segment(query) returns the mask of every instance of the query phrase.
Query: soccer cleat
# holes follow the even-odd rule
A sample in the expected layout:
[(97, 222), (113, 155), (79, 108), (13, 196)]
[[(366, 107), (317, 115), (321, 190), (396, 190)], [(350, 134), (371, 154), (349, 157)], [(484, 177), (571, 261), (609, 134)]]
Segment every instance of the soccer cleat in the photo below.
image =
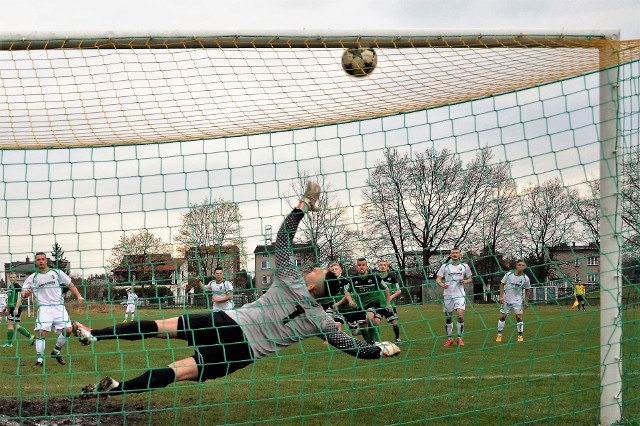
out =
[(448, 338), (443, 346), (448, 347), (453, 345), (453, 340), (452, 338)]
[(29, 344), (33, 346), (35, 342), (35, 337), (34, 335), (30, 335), (29, 340)]
[(35, 363), (35, 367), (43, 367), (43, 363), (42, 361), (38, 361)]
[(302, 198), (302, 202), (306, 204), (309, 211), (316, 211), (320, 208), (317, 204), (320, 196), (321, 190), (320, 185), (312, 181), (308, 181), (306, 189), (304, 194)]
[(521, 335), (520, 334), (517, 338), (518, 343), (519, 342), (523, 342), (524, 340), (523, 336)]
[(110, 377), (107, 376), (100, 380), (100, 381), (97, 386), (97, 392), (99, 393), (103, 393), (108, 392), (114, 389), (119, 386), (119, 382), (118, 382), (114, 379)]
[(66, 363), (62, 357), (60, 351), (55, 349), (51, 352), (51, 357), (55, 359), (59, 365), (66, 365)]
[(457, 340), (457, 345), (460, 346), (465, 346), (465, 345), (461, 337), (458, 337)]
[(497, 335), (496, 340), (496, 342), (502, 342), (502, 335), (498, 334), (500, 335)]
[(88, 399), (97, 397), (97, 395), (95, 392), (95, 386), (91, 384), (89, 384), (82, 388), (80, 396), (81, 399)]
[(1, 346), (3, 347), (13, 347), (13, 344), (9, 343), (6, 343)]
[(91, 329), (78, 322), (72, 322), (72, 328), (73, 332), (79, 339), (82, 345), (86, 346), (98, 340), (91, 334)]
[(402, 345), (402, 340), (398, 338), (398, 339), (395, 340), (395, 344), (399, 346)]

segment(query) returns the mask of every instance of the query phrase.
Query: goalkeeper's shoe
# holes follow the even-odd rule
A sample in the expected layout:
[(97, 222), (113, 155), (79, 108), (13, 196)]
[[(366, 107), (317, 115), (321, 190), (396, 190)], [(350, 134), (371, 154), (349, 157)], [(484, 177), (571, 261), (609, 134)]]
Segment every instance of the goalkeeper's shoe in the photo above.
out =
[(448, 347), (453, 345), (453, 340), (452, 338), (448, 338), (443, 346)]
[(62, 357), (60, 351), (56, 349), (54, 349), (51, 353), (51, 357), (55, 359), (59, 365), (66, 365), (66, 363)]
[(374, 342), (374, 345), (380, 348), (381, 352), (381, 357), (391, 357), (396, 355), (400, 353), (400, 349), (396, 344), (389, 342)]
[(72, 322), (72, 328), (73, 332), (79, 339), (82, 345), (86, 346), (98, 340), (91, 334), (91, 329), (78, 322)]
[(319, 210), (318, 201), (322, 190), (319, 184), (308, 180), (306, 189), (304, 194), (301, 200), (306, 206), (308, 211), (315, 211)]
[(502, 342), (502, 335), (500, 334), (498, 334), (496, 338), (496, 342)]
[(521, 335), (520, 334), (517, 338), (518, 343), (519, 342), (523, 342), (524, 340), (523, 336)]
[(112, 378), (107, 376), (100, 380), (100, 381), (97, 385), (89, 384), (82, 388), (80, 396), (81, 399), (86, 399), (95, 398), (101, 396), (106, 398), (109, 396), (107, 393), (119, 386), (119, 382), (116, 381)]

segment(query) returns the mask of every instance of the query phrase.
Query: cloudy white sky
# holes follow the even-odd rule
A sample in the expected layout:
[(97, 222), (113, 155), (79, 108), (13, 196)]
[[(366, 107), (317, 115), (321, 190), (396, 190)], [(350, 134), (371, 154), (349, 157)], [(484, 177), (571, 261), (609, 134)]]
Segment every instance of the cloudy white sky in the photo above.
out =
[(368, 0), (364, 2), (349, 2), (342, 0), (309, 1), (305, 0), (247, 0), (230, 2), (195, 0), (188, 2), (161, 0), (114, 0), (106, 3), (81, 1), (58, 1), (37, 0), (5, 3), (0, 17), (0, 32), (57, 32), (150, 31), (185, 30), (210, 32), (265, 29), (286, 30), (313, 29), (402, 29), (415, 28), (438, 29), (555, 29), (621, 30), (621, 39), (640, 39), (640, 0), (575, 0), (571, 1), (543, 0), (528, 1), (520, 0), (455, 0), (445, 1), (407, 0)]
[[(248, 252), (262, 242), (261, 232), (266, 224), (278, 227), (286, 194), (291, 194), (290, 182), (294, 180), (299, 170), (320, 168), (330, 176), (334, 190), (350, 189), (344, 201), (351, 206), (367, 174), (363, 164), (375, 161), (370, 151), (378, 152), (383, 145), (394, 144), (390, 133), (375, 132), (361, 140), (360, 129), (352, 136), (357, 140), (356, 153), (346, 124), (338, 132), (334, 126), (297, 132), (299, 153), (292, 159), (289, 154), (277, 152), (281, 137), (290, 142), (288, 133), (269, 135), (267, 141), (252, 137), (249, 142), (229, 141), (217, 144), (181, 143), (148, 146), (50, 151), (7, 151), (3, 153), (5, 191), (0, 206), (11, 221), (0, 218), (0, 228), (8, 230), (0, 239), (0, 260), (21, 260), (35, 250), (48, 250), (55, 234), (73, 265), (92, 272), (99, 272), (113, 244), (122, 233), (146, 227), (170, 242), (179, 218), (189, 203), (223, 197), (242, 203)], [(39, 0), (6, 4), (0, 16), (0, 33), (29, 36), (34, 33), (54, 33), (60, 36), (76, 33), (150, 33), (219, 34), (255, 31), (291, 32), (305, 30), (375, 33), (376, 29), (393, 30), (423, 29), (432, 30), (506, 30), (512, 32), (531, 30), (566, 31), (620, 31), (622, 39), (640, 39), (640, 0), (584, 1), (534, 1), (506, 0), (484, 1), (377, 1), (358, 2), (332, 1), (250, 1), (234, 2), (192, 1), (188, 3), (173, 1), (112, 1), (107, 4), (75, 1), (55, 2)], [(563, 173), (572, 172), (582, 180), (592, 177), (591, 169), (597, 158), (596, 136), (591, 126), (584, 126), (591, 133), (571, 140), (568, 148), (560, 130), (549, 141), (549, 159), (530, 149), (543, 150), (542, 141), (527, 148), (522, 135), (513, 138), (521, 142), (508, 143), (508, 129), (495, 139), (505, 143), (502, 151), (513, 163), (513, 177), (529, 180), (559, 173), (555, 161), (561, 161)], [(274, 152), (273, 157), (265, 158), (266, 165), (245, 164), (265, 142)], [(312, 154), (336, 145), (336, 161)], [(415, 114), (430, 123), (437, 123), (439, 110)], [(11, 235), (17, 224), (26, 230), (19, 235)], [(453, 110), (443, 109), (446, 125)], [(216, 168), (230, 176), (214, 177)], [(146, 207), (160, 197), (159, 207)], [(213, 167), (214, 171), (203, 178), (200, 174)], [(531, 156), (539, 158), (539, 164), (532, 164)], [(384, 127), (388, 127), (394, 118), (387, 118)], [(482, 110), (482, 100), (473, 104)], [(312, 147), (307, 154), (302, 145)], [(128, 162), (135, 173), (130, 176)], [(583, 147), (573, 146), (577, 139)], [(451, 142), (443, 136), (442, 144)]]

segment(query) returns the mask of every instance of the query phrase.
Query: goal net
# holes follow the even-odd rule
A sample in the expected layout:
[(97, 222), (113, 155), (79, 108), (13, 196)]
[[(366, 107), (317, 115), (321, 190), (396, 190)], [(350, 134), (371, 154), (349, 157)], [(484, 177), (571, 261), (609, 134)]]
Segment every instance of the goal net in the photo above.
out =
[[(301, 271), (338, 262), (348, 280), (357, 276), (356, 259), (365, 258), (371, 271), (387, 276), (379, 261), (387, 261), (401, 289), (394, 302), (398, 320), (382, 318), (377, 328), (382, 341), (400, 341), (400, 355), (375, 361), (353, 358), (312, 336), (219, 380), (182, 381), (154, 391), (83, 400), (79, 390), (108, 375), (122, 382), (194, 355), (184, 340), (172, 339), (108, 339), (85, 347), (52, 331), (31, 347), (28, 337), (44, 320), (24, 314), (20, 323), (28, 335), (23, 337), (11, 321), (0, 356), (0, 420), (10, 422), (126, 422), (130, 424), (360, 424), (366, 418), (377, 424), (467, 423), (472, 424), (608, 424), (640, 418), (638, 299), (640, 275), (640, 40), (617, 41), (616, 34), (506, 34), (432, 33), (416, 31), (369, 35), (176, 35), (72, 36), (0, 34), (0, 210), (3, 293), (35, 272), (34, 253), (45, 252), (50, 266), (68, 274), (85, 301), (79, 304), (71, 290), (64, 299), (72, 320), (99, 329), (128, 321), (160, 320), (213, 309), (211, 295), (196, 283), (215, 281), (216, 267), (232, 285), (235, 310), (256, 300), (274, 284), (276, 234), (285, 215), (296, 205), (307, 180), (319, 181), (324, 190), (319, 211), (304, 218), (293, 243), (294, 262)], [(466, 307), (447, 324), (438, 278), (458, 246), (473, 278), (464, 286)], [(522, 313), (510, 311), (500, 326), (501, 280), (523, 259), (531, 287)], [(374, 49), (378, 64), (368, 77), (354, 77), (344, 72), (340, 59), (347, 48)], [(59, 346), (65, 366), (50, 355)], [(139, 300), (127, 303), (128, 287)], [(455, 344), (444, 347), (450, 334)]]

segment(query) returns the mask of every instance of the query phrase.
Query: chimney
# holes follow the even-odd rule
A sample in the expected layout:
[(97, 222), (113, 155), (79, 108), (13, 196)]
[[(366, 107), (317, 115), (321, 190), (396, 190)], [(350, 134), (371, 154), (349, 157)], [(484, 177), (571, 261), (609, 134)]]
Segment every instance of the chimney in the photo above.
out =
[(28, 257), (26, 257), (26, 263), (30, 263), (30, 258)]
[(576, 243), (575, 244), (575, 240), (572, 244), (573, 247), (575, 247)]

